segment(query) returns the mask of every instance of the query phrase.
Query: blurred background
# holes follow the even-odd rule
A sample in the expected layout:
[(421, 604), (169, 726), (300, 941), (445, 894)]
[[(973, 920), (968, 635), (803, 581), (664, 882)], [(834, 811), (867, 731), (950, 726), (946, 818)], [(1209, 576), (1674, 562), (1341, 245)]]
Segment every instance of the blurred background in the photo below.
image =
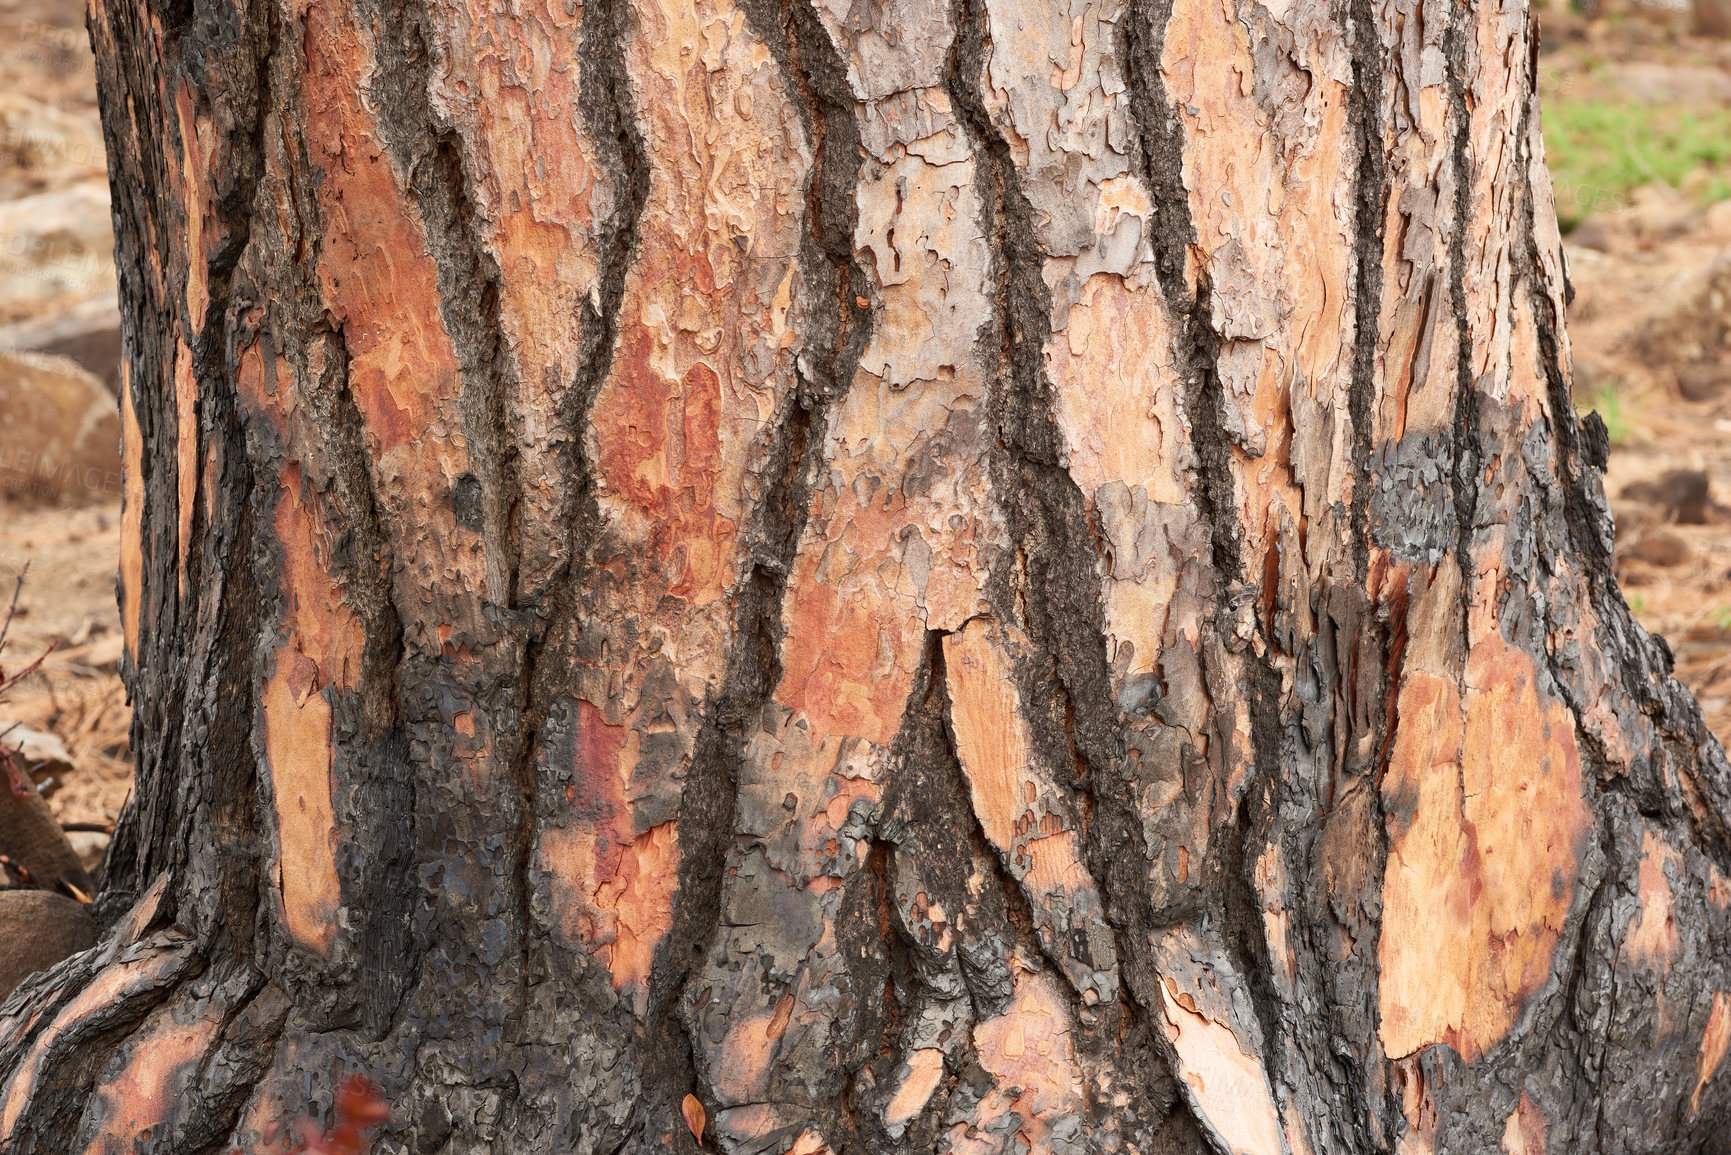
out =
[[(7, 694), (0, 711), (1, 745), (22, 751), (62, 822), (110, 825), (130, 790), (129, 711), (117, 671), (122, 646), (115, 592), (120, 496), (119, 426), (116, 404), (120, 342), (105, 156), (82, 0), (0, 0), (0, 622), (25, 564), (30, 568), (0, 659), (0, 669), (13, 673), (55, 647), (38, 672)], [(108, 839), (101, 831), (80, 831), (69, 836), (88, 865), (94, 865)]]
[[(1618, 519), (1618, 574), (1635, 615), (1674, 646), (1678, 676), (1700, 696), (1714, 730), (1731, 738), (1731, 0), (1535, 0), (1541, 31), (1540, 81), (1545, 139), (1575, 298), (1569, 313), (1578, 407), (1600, 413), (1614, 441), (1607, 487)], [(0, 664), (13, 671), (53, 647), (47, 661), (0, 704), (0, 745), (22, 745), (61, 820), (99, 826), (113, 821), (131, 785), (126, 706), (117, 671), (121, 645), (114, 587), (120, 484), (116, 398), (120, 344), (104, 154), (82, 0), (0, 0), (0, 598), (7, 598), (27, 562), (30, 571)], [(98, 830), (73, 836), (92, 864), (107, 840)]]

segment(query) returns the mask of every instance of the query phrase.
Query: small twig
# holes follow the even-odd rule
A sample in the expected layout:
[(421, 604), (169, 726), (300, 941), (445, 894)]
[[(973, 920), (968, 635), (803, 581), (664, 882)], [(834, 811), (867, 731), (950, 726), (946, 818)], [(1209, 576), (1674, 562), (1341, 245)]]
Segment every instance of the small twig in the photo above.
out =
[(0, 866), (8, 871), (16, 874), (27, 887), (37, 888), (38, 884), (28, 869), (20, 863), (6, 855), (0, 853)]
[(10, 626), (16, 614), (23, 585), (29, 569), (29, 565), (27, 561), (22, 568), (16, 581), (11, 601), (5, 616), (4, 621), (0, 621), (0, 650), (3, 650)]
[(115, 829), (114, 824), (110, 823), (84, 822), (63, 822), (59, 824), (64, 832), (82, 832), (112, 835)]

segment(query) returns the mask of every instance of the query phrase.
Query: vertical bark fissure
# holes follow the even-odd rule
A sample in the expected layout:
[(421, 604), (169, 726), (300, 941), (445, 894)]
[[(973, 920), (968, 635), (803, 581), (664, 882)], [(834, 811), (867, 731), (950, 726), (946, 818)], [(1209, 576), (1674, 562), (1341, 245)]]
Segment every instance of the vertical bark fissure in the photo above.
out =
[[(401, 725), (401, 665), (405, 653), (403, 616), (395, 600), (394, 560), (368, 449), (366, 424), (347, 373), (353, 357), (341, 327), (329, 331), (337, 355), (327, 358), (330, 405), (328, 436), (332, 480), (339, 507), (348, 517), (350, 567), (344, 590), (363, 625), (362, 668), (358, 682), (361, 710), (372, 740), (365, 758), (349, 760), (350, 769), (360, 771), (351, 788), (365, 791), (371, 802), (365, 812), (375, 817), (376, 827), (353, 835), (377, 839), (373, 868), (379, 873), (369, 893), (386, 897), (384, 902), (363, 904), (361, 943), (379, 966), (367, 969), (387, 982), (364, 1000), (369, 1027), (378, 1038), (391, 1033), (402, 1018), (425, 945), (407, 932), (411, 907), (420, 894), (411, 848), (416, 844), (419, 784), (408, 768)], [(380, 758), (387, 748), (397, 756)]]
[(1159, 284), (1180, 330), (1175, 345), (1185, 383), (1183, 401), (1198, 462), (1192, 497), (1199, 520), (1210, 529), (1210, 561), (1222, 582), (1238, 582), (1244, 577), (1231, 467), (1231, 448), (1225, 429), (1223, 388), (1217, 372), (1219, 341), (1212, 324), (1211, 290), (1206, 271), (1201, 269), (1194, 294), (1186, 284), (1186, 270), (1197, 235), (1183, 176), (1184, 136), (1165, 89), (1160, 67), (1165, 35), (1175, 0), (1130, 0), (1124, 19), (1125, 80), (1128, 88), (1142, 177), (1154, 197), (1152, 238)]
[[(1045, 350), (1051, 335), (1051, 299), (1042, 276), (1043, 254), (1010, 147), (992, 122), (977, 86), (983, 76), (987, 41), (986, 14), (980, 0), (953, 0), (955, 35), (946, 69), (946, 88), (980, 166), (990, 177), (982, 197), (995, 281), (992, 330), (983, 335), (987, 364), (995, 369), (985, 403), (998, 438), (990, 459), (993, 496), (1001, 508), (1011, 546), (989, 578), (989, 596), (995, 606), (1023, 605), (1035, 662), (1049, 666), (1062, 686), (1080, 673), (1096, 690), (1080, 699), (1088, 715), (1096, 702), (1111, 703), (1096, 569), (1089, 563), (1097, 554), (1080, 490), (1060, 462), (1054, 403), (1045, 370)], [(1024, 559), (1034, 597), (1017, 598), (1014, 569), (1017, 558)], [(1001, 881), (1024, 906), (1028, 899), (994, 852)], [(1060, 985), (1076, 1014), (1087, 1008), (1068, 981)], [(1035, 939), (1042, 952), (1061, 974), (1061, 952)], [(1084, 753), (1094, 762), (1111, 746), (1095, 740)], [(1041, 578), (1066, 568), (1065, 580), (1043, 583)], [(1061, 765), (1075, 766), (1075, 745)], [(1103, 776), (1110, 764), (1094, 766)], [(1118, 942), (1120, 952), (1133, 944)]]
[(1456, 385), (1456, 416), (1453, 427), (1454, 500), (1457, 525), (1456, 555), (1461, 576), (1460, 613), (1464, 631), (1476, 586), (1472, 544), (1481, 482), (1479, 468), (1482, 455), (1477, 414), (1477, 392), (1473, 366), (1475, 359), (1472, 319), (1466, 296), (1467, 235), (1472, 209), (1471, 115), (1466, 94), (1469, 83), (1467, 46), (1468, 24), (1474, 9), (1451, 4), (1443, 36), (1447, 96), (1452, 136), (1449, 162), (1453, 173), (1453, 224), (1449, 242), (1449, 301), (1457, 336)]
[[(1116, 1004), (1089, 1006), (1066, 976), (1060, 944), (1049, 950), (1036, 930), (1029, 897), (997, 852), (987, 849), (1007, 905), (1006, 914), (1027, 948), (1049, 959), (1075, 1022), (1089, 1029), (1076, 1035), (1077, 1055), (1090, 1067), (1106, 1054), (1138, 1053), (1154, 1064), (1148, 1089), (1156, 1097), (1154, 1116), (1162, 1121), (1189, 1111), (1172, 1082), (1171, 1061), (1151, 1020), (1161, 1012), (1150, 943), (1157, 928), (1141, 860), (1126, 857), (1122, 848), (1143, 843), (1133, 783), (1124, 781), (1116, 753), (1128, 724), (1112, 690), (1096, 538), (1085, 495), (1063, 462), (1053, 387), (1046, 372), (1046, 350), (1052, 334), (1052, 299), (1042, 274), (1044, 259), (1031, 202), (1024, 193), (1011, 147), (990, 119), (981, 91), (989, 33), (981, 0), (955, 0), (957, 34), (945, 76), (959, 120), (990, 178), (985, 209), (998, 288), (994, 302), (997, 347), (986, 358), (999, 369), (987, 402), (999, 438), (990, 459), (994, 495), (1000, 501), (1011, 548), (990, 577), (989, 596), (1006, 621), (1020, 619), (1031, 643), (1017, 680), (1057, 691), (1063, 713), (1063, 750), (1048, 750), (1055, 770), (1071, 769), (1070, 784), (1087, 795), (1078, 807), (1085, 866), (1100, 891), (1113, 937), (1120, 991)], [(986, 847), (984, 828), (970, 805), (975, 839)], [(946, 711), (945, 731), (952, 758), (960, 757)], [(981, 1018), (993, 1014), (969, 984)], [(1168, 264), (1173, 253), (1156, 242), (1157, 259)], [(1202, 331), (1208, 332), (1206, 303), (1198, 305)], [(1137, 70), (1133, 62), (1125, 71), (1134, 90)], [(1211, 374), (1214, 348), (1209, 344), (1205, 356)], [(1175, 269), (1182, 278), (1182, 240)], [(1156, 196), (1157, 215), (1167, 202)]]
[[(209, 726), (202, 743), (212, 775), (209, 800), (215, 828), (211, 833), (221, 861), (216, 880), (222, 894), (222, 916), (200, 928), (207, 936), (232, 942), (241, 959), (251, 962), (262, 884), (261, 857), (252, 834), (257, 828), (259, 774), (250, 749), (250, 725), (255, 705), (252, 663), (241, 660), (259, 631), (257, 599), (223, 596), (238, 583), (253, 577), (257, 527), (253, 504), (243, 498), (228, 505), (232, 522), (203, 507), (206, 487), (200, 484), (187, 565), (188, 587), (205, 597), (204, 539), (221, 537), (209, 591), (218, 625), (210, 655), (215, 657)], [(253, 236), (255, 197), (265, 172), (262, 152), (239, 149), (233, 186), (214, 205), (223, 240), (207, 261), (208, 307), (221, 321), (206, 324), (194, 345), (195, 370), (198, 381), (232, 382), (241, 333), (257, 336), (248, 315), (252, 302), (234, 300), (234, 276)], [(206, 429), (223, 447), (215, 461), (205, 458), (205, 468), (219, 467), (223, 475), (214, 492), (225, 495), (249, 495), (255, 486), (243, 420), (233, 388), (205, 389), (201, 383), (199, 402)], [(262, 139), (274, 92), (274, 59), (280, 34), (276, 7), (266, 4), (259, 15), (251, 77), (249, 120), (254, 138)], [(252, 16), (244, 7), (234, 19), (246, 24)], [(134, 876), (129, 889), (137, 890), (144, 879)]]
[[(647, 153), (636, 123), (624, 60), (626, 30), (623, 6), (585, 5), (581, 21), (580, 110), (604, 160), (625, 177), (598, 247), (603, 255), (596, 297), (582, 306), (579, 346), (573, 380), (559, 403), (558, 420), (567, 434), (566, 448), (557, 458), (570, 499), (567, 555), (539, 606), (512, 606), (517, 624), (525, 629), (518, 709), (519, 742), (509, 757), (507, 779), (516, 789), (520, 809), (513, 837), (513, 885), (524, 923), (518, 938), (520, 1012), (528, 999), (533, 941), (541, 933), (531, 915), (532, 877), (537, 825), (544, 816), (540, 770), (541, 733), (555, 702), (568, 692), (577, 659), (575, 647), (589, 552), (602, 523), (585, 436), (593, 404), (613, 362), (620, 309), (650, 180)], [(491, 300), (493, 333), (500, 334), (497, 285)], [(517, 569), (513, 557), (507, 597), (515, 603)], [(490, 399), (503, 414), (505, 392), (502, 383)], [(509, 536), (509, 515), (496, 510), (504, 536)]]
[(401, 0), (370, 0), (379, 65), (370, 83), (370, 94), (379, 109), (378, 125), (422, 221), (438, 273), (440, 315), (456, 353), (462, 385), (466, 446), (476, 477), (455, 479), (451, 500), (463, 521), (468, 502), (458, 491), (479, 482), (482, 533), (492, 569), (500, 574), (502, 588), (492, 592), (499, 610), (512, 609), (517, 562), (510, 524), (513, 499), (519, 488), (513, 417), (506, 400), (517, 381), (506, 346), (500, 307), (502, 273), (480, 236), (477, 211), (464, 168), (457, 131), (434, 111), (429, 93), (433, 80), (432, 47), (436, 35), (427, 28), (428, 13)]
[[(1352, 0), (1348, 13), (1352, 67), (1350, 114), (1359, 151), (1355, 182), (1355, 276), (1354, 355), (1349, 400), (1352, 424), (1353, 488), (1351, 510), (1357, 590), (1351, 592), (1368, 618), (1376, 609), (1369, 592), (1371, 535), (1369, 505), (1376, 478), (1375, 416), (1380, 328), (1385, 289), (1383, 254), (1390, 184), (1384, 140), (1383, 103), (1386, 70), (1391, 66), (1384, 53), (1373, 0)], [(1377, 631), (1384, 675), (1380, 682), (1388, 710), (1364, 712), (1378, 740), (1363, 770), (1376, 815), (1369, 824), (1369, 885), (1380, 893), (1389, 855), (1388, 825), (1384, 817), (1381, 786), (1399, 721), (1396, 710), (1403, 646), (1391, 630)], [(1357, 1116), (1355, 1132), (1344, 1119), (1334, 1119), (1334, 1138), (1349, 1150), (1360, 1146), (1356, 1138), (1384, 1134), (1385, 1120), (1399, 1117), (1399, 1104), (1391, 1086), (1385, 1086), (1382, 1103), (1376, 1103), (1370, 1065), (1382, 1060), (1373, 1036), (1367, 1054), (1355, 1047), (1355, 1055), (1339, 1057), (1358, 1077), (1339, 1091), (1352, 1102)], [(1336, 1036), (1352, 1037), (1340, 1008), (1346, 1005), (1339, 969), (1325, 964), (1317, 968), (1319, 983), (1328, 994)], [(1358, 671), (1367, 649), (1352, 637), (1339, 647), (1351, 660), (1341, 663), (1340, 684), (1355, 695), (1363, 683)], [(1340, 805), (1342, 796), (1331, 793), (1323, 812)], [(1326, 876), (1319, 855), (1310, 857), (1317, 875)], [(1336, 694), (1336, 709), (1348, 709), (1345, 696)], [(1332, 916), (1332, 903), (1325, 899), (1318, 907)], [(1375, 971), (1371, 971), (1371, 994), (1375, 995)]]
[[(511, 513), (521, 489), (513, 416), (506, 401), (517, 383), (501, 318), (502, 274), (482, 238), (456, 131), (431, 106), (434, 34), (426, 10), (394, 0), (370, 0), (379, 66), (369, 86), (380, 111), (378, 124), (424, 225), (437, 272), (439, 313), (457, 357), (467, 458), (473, 472), (454, 478), (447, 498), (457, 520), (480, 532), (489, 561), (485, 613), (518, 646), (525, 642), (535, 620), (515, 609), (518, 563)], [(515, 904), (524, 927), (518, 937), (518, 995), (526, 1000), (529, 982), (531, 877), (539, 788), (533, 760), (535, 727), (498, 727), (511, 745), (498, 753), (515, 793), (515, 819), (506, 853)], [(536, 651), (526, 650), (511, 708), (524, 721), (536, 672)]]
[[(872, 833), (866, 867), (848, 880), (849, 896), (835, 922), (839, 948), (845, 952), (852, 944), (843, 940), (859, 923), (862, 887), (875, 902), (885, 949), (878, 974), (872, 972), (868, 946), (851, 966), (853, 980), (862, 988), (881, 980), (885, 995), (877, 1000), (861, 999), (869, 1007), (879, 1007), (837, 1057), (850, 1103), (817, 1110), (824, 1135), (833, 1139), (839, 1135), (841, 1155), (885, 1149), (886, 1144), (894, 1145), (872, 1111), (864, 1109), (856, 1082), (859, 1068), (889, 1055), (903, 1062), (907, 1053), (898, 1036), (920, 1004), (916, 993), (903, 1002), (897, 991), (898, 966), (909, 988), (921, 978), (915, 959), (918, 946), (897, 915), (889, 848), (905, 854), (902, 847), (916, 832), (902, 814), (905, 785), (916, 772), (923, 782), (940, 773), (944, 796), (921, 798), (922, 810), (946, 808), (950, 817), (961, 823), (972, 822), (972, 811), (959, 802), (967, 795), (947, 725), (949, 703), (943, 665), (942, 632), (928, 629), (897, 733), (890, 743), (886, 764), (895, 768), (880, 804), (881, 816)], [(935, 732), (943, 752), (936, 758), (922, 758)], [(925, 1113), (938, 1107), (936, 1095), (926, 1103)]]
[[(1125, 26), (1126, 74), (1145, 181), (1154, 194), (1156, 216), (1153, 232), (1159, 281), (1179, 326), (1179, 365), (1188, 382), (1183, 400), (1198, 461), (1197, 482), (1191, 491), (1198, 518), (1209, 528), (1210, 561), (1217, 580), (1229, 591), (1257, 584), (1245, 569), (1232, 464), (1234, 451), (1226, 427), (1226, 399), (1218, 368), (1220, 340), (1212, 319), (1212, 290), (1207, 269), (1198, 269), (1193, 296), (1184, 279), (1196, 231), (1183, 174), (1184, 132), (1166, 93), (1160, 63), (1175, 0), (1132, 0)], [(1247, 655), (1253, 775), (1245, 787), (1220, 864), (1223, 883), (1219, 891), (1225, 944), (1242, 974), (1263, 1037), (1273, 1043), (1281, 1037), (1276, 996), (1268, 980), (1267, 959), (1251, 872), (1256, 858), (1248, 841), (1257, 827), (1256, 806), (1273, 806), (1282, 786), (1281, 761), (1284, 733), (1279, 704), (1281, 678), (1272, 661), (1270, 614), (1258, 614), (1256, 627), (1268, 644)]]
[(1349, 18), (1351, 26), (1352, 84), (1349, 109), (1359, 149), (1355, 186), (1355, 279), (1354, 354), (1349, 403), (1352, 424), (1353, 490), (1351, 509), (1355, 571), (1361, 588), (1367, 584), (1369, 573), (1369, 502), (1373, 474), (1376, 367), (1384, 286), (1382, 255), (1388, 185), (1381, 119), (1384, 64), (1372, 0), (1352, 0)]
[(823, 449), (832, 412), (852, 383), (871, 331), (870, 311), (856, 303), (866, 298), (868, 279), (852, 251), (861, 160), (860, 136), (845, 67), (807, 0), (756, 0), (742, 5), (754, 33), (768, 46), (817, 159), (805, 192), (806, 220), (798, 266), (815, 311), (800, 328), (805, 348), (794, 366), (796, 386), (780, 409), (778, 427), (762, 468), (767, 485), (739, 539), (746, 560), (736, 601), (732, 647), (719, 691), (707, 706), (680, 804), (678, 886), (672, 926), (657, 956), (651, 980), (649, 1032), (659, 1040), (644, 1076), (670, 1110), (695, 1083), (695, 1019), (681, 1013), (694, 964), (716, 939), (722, 920), (725, 865), (734, 836), (739, 775), (750, 728), (758, 723), (779, 682), (784, 606), (790, 571), (826, 466)]

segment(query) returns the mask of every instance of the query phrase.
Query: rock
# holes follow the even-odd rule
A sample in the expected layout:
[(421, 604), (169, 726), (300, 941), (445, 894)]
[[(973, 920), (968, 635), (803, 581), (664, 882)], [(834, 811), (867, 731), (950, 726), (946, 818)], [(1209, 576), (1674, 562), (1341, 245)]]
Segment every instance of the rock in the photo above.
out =
[(1693, 31), (1698, 35), (1724, 38), (1731, 37), (1731, 0), (1693, 0)]
[(89, 181), (0, 204), (0, 302), (13, 317), (39, 311), (44, 303), (67, 298), (82, 299), (111, 290), (115, 285), (109, 192), (105, 182)]
[(1719, 361), (1704, 361), (1687, 364), (1678, 368), (1676, 376), (1679, 392), (1685, 400), (1696, 402), (1710, 401), (1719, 397), (1731, 386), (1731, 362)]
[(1693, 557), (1694, 552), (1689, 543), (1677, 534), (1667, 530), (1659, 529), (1643, 535), (1628, 547), (1625, 555), (1660, 567), (1669, 568), (1684, 564)]
[(1636, 482), (1624, 487), (1620, 496), (1625, 500), (1641, 502), (1662, 509), (1666, 520), (1682, 524), (1706, 524), (1709, 499), (1709, 483), (1705, 473), (1698, 470), (1671, 470), (1654, 481)]
[(1623, 215), (1636, 237), (1644, 241), (1656, 241), (1674, 239), (1699, 228), (1702, 214), (1694, 199), (1663, 181), (1652, 181), (1635, 189), (1630, 195), (1628, 208)]
[(1710, 238), (1721, 241), (1731, 241), (1731, 200), (1725, 200), (1710, 206), (1705, 212), (1703, 218), (1703, 227)]
[(122, 350), (119, 310), (115, 293), (103, 293), (49, 316), (0, 327), (0, 350), (41, 352), (68, 357), (104, 381), (112, 393), (118, 395), (120, 362)]
[(1604, 216), (1595, 214), (1587, 217), (1568, 233), (1567, 240), (1571, 246), (1588, 249), (1607, 254), (1611, 249), (1612, 229)]
[(106, 176), (105, 152), (99, 123), (90, 115), (61, 110), (17, 91), (0, 92), (0, 200), (13, 200), (78, 182)]
[(26, 774), (0, 771), (0, 852), (25, 868), (36, 885), (70, 894), (70, 886), (89, 896), (94, 890), (92, 881), (55, 817)]
[(115, 499), (120, 494), (120, 427), (115, 398), (99, 380), (69, 359), (41, 354), (0, 352), (0, 492), (17, 497), (53, 500), (74, 504)]
[(0, 1000), (4, 1000), (28, 975), (52, 966), (71, 955), (94, 946), (98, 938), (98, 926), (82, 904), (64, 896), (43, 890), (0, 890)]
[(1635, 348), (1649, 364), (1664, 365), (1705, 360), (1731, 347), (1731, 253), (1725, 254), (1691, 275), (1681, 278), (1655, 307), (1634, 334)]

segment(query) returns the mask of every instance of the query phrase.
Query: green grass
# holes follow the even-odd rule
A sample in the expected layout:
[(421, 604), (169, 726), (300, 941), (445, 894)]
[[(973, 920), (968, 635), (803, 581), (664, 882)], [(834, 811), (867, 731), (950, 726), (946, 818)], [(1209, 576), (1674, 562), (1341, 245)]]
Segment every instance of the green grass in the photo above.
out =
[(1657, 181), (1693, 194), (1702, 205), (1731, 197), (1731, 108), (1643, 103), (1631, 97), (1575, 94), (1566, 89), (1546, 94), (1543, 115), (1546, 155), (1557, 193), (1558, 218), (1566, 231), (1590, 214), (1623, 206), (1635, 188)]
[(1613, 379), (1601, 384), (1585, 397), (1577, 398), (1576, 406), (1579, 413), (1596, 412), (1605, 425), (1610, 442), (1614, 446), (1624, 445), (1632, 439), (1636, 430), (1635, 414), (1625, 404), (1617, 388), (1617, 382)]

